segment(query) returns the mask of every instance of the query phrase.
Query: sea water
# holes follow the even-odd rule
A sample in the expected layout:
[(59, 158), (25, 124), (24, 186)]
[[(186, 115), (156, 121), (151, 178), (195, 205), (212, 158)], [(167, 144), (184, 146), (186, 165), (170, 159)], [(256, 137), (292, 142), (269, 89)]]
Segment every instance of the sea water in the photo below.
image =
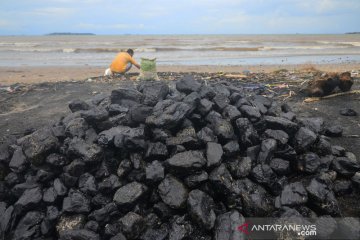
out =
[(38, 36), (0, 36), (0, 66), (108, 66), (118, 52), (131, 48), (135, 50), (135, 59), (140, 62), (140, 58), (157, 58), (157, 65), (252, 65), (283, 64), (360, 63), (360, 34), (310, 35), (294, 34), (292, 35), (115, 35), (94, 35), (84, 36), (72, 35)]

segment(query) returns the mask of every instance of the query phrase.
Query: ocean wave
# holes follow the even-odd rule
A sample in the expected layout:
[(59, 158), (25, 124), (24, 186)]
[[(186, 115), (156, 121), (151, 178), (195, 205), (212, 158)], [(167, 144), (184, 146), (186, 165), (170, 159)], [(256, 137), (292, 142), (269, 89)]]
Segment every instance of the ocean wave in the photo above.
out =
[(360, 47), (360, 42), (343, 42), (327, 41), (317, 41), (316, 43), (328, 45), (343, 46), (356, 47)]
[(321, 45), (312, 46), (270, 46), (260, 47), (259, 50), (262, 51), (267, 51), (284, 50), (319, 50), (334, 49), (345, 48), (349, 48), (349, 46), (345, 45)]
[[(134, 48), (134, 51), (139, 53), (156, 52), (200, 52), (246, 52), (269, 51), (294, 50), (318, 50), (341, 49), (357, 47), (360, 47), (360, 42), (337, 42), (337, 44), (308, 45), (280, 46), (271, 46), (243, 47), (220, 46), (204, 47), (197, 46), (175, 47), (142, 47)], [(0, 48), (1, 51), (20, 52), (38, 52), (49, 53), (53, 52), (60, 53), (65, 53), (69, 54), (74, 53), (116, 53), (127, 50), (127, 48), (111, 48), (106, 47), (92, 48), (70, 48), (72, 47), (64, 48), (41, 48), (37, 46), (35, 47), (28, 47), (10, 46)]]
[(259, 51), (259, 48), (257, 47), (220, 47), (198, 48), (189, 47), (185, 48), (169, 48), (165, 47), (163, 48), (156, 48), (156, 51), (160, 52), (165, 51)]

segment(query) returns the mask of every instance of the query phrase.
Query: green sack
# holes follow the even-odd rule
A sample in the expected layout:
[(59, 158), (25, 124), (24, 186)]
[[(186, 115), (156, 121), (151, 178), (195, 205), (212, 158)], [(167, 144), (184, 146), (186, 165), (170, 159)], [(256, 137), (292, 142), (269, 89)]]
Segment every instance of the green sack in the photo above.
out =
[(152, 59), (141, 58), (141, 63), (140, 74), (137, 79), (138, 80), (159, 80), (157, 73), (156, 66), (156, 58)]

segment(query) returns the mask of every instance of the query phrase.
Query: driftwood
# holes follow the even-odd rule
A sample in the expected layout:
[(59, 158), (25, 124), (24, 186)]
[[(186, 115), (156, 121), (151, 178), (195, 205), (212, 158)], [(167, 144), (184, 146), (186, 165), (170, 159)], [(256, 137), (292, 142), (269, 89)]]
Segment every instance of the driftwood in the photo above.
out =
[(360, 94), (360, 90), (352, 90), (352, 91), (337, 93), (329, 95), (322, 97), (310, 97), (305, 99), (304, 102), (307, 103), (319, 101), (325, 99), (327, 99), (339, 96), (355, 94)]

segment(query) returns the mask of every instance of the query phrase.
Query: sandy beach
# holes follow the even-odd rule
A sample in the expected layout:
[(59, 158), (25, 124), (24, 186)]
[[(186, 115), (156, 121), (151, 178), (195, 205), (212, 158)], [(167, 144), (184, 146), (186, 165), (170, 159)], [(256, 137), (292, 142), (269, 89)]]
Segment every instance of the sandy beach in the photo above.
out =
[[(63, 66), (58, 67), (50, 66), (22, 66), (20, 67), (0, 67), (0, 85), (6, 86), (17, 83), (25, 83), (29, 84), (45, 82), (75, 81), (82, 80), (103, 75), (105, 67), (101, 67), (85, 66), (81, 67), (77, 66), (71, 66), (67, 67)], [(327, 72), (341, 72), (355, 70), (360, 70), (360, 63), (351, 64), (353, 63), (343, 64), (308, 64), (286, 65), (267, 65), (239, 66), (224, 66), (202, 65), (198, 66), (190, 65), (192, 66), (180, 65), (177, 66), (173, 65), (161, 65), (157, 67), (158, 72), (181, 72), (214, 73), (218, 72), (233, 73), (241, 73), (246, 70), (257, 73), (261, 72), (268, 73), (283, 69), (291, 71), (302, 71), (315, 68), (320, 71)], [(140, 71), (135, 68), (132, 68), (129, 73), (137, 73)]]

